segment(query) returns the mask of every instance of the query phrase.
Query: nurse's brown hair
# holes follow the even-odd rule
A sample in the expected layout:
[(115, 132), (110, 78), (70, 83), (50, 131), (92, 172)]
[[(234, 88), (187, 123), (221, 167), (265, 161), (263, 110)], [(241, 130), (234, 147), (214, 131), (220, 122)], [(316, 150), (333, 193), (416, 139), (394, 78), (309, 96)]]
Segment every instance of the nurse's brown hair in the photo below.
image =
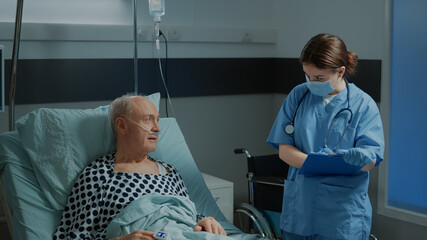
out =
[(346, 67), (345, 77), (348, 77), (352, 75), (356, 72), (358, 56), (356, 53), (347, 50), (346, 46), (342, 39), (332, 34), (323, 33), (315, 36), (310, 39), (302, 50), (301, 55), (299, 59), (300, 63), (311, 64), (315, 65), (318, 69), (329, 69), (333, 70), (338, 68), (342, 66)]

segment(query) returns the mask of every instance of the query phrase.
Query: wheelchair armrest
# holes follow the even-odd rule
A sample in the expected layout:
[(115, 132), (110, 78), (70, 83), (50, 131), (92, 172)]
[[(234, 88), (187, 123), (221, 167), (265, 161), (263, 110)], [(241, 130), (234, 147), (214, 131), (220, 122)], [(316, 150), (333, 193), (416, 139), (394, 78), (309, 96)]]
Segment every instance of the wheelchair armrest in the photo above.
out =
[(283, 186), (284, 184), (284, 178), (277, 177), (259, 176), (254, 176), (251, 180), (251, 182), (257, 183), (270, 185), (274, 185)]

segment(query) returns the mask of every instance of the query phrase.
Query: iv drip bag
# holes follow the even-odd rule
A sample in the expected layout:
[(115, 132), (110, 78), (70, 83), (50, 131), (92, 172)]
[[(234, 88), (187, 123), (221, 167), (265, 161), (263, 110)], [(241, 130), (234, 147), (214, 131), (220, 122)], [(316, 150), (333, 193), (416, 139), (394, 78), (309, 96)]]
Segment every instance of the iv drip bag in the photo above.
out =
[(156, 21), (160, 21), (160, 17), (164, 15), (165, 13), (165, 1), (163, 0), (148, 0), (149, 4), (149, 10), (150, 14), (154, 19)]

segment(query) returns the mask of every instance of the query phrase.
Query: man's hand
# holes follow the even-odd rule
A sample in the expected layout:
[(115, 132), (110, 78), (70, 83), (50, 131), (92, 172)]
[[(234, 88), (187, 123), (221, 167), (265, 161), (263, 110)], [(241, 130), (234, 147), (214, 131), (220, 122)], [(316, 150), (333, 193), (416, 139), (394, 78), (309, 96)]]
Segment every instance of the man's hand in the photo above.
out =
[(153, 232), (149, 231), (140, 230), (136, 230), (136, 231), (130, 234), (126, 235), (111, 239), (109, 240), (154, 240), (153, 236)]
[(199, 221), (195, 227), (194, 226), (194, 231), (204, 231), (215, 234), (226, 235), (226, 233), (222, 226), (213, 218), (212, 217), (208, 217)]

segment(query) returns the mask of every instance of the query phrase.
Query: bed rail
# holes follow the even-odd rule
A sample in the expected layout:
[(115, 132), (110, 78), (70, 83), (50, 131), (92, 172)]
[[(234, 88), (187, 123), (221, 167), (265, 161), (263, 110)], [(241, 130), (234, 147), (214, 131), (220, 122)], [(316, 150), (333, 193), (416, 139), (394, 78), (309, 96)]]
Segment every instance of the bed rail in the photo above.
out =
[(0, 202), (3, 208), (4, 214), (4, 216), (0, 217), (0, 223), (7, 223), (10, 237), (13, 239), (13, 233), (11, 221), (11, 215), (5, 198), (4, 195), (3, 187), (1, 179), (1, 174), (0, 177), (0, 192), (1, 196), (0, 198)]

